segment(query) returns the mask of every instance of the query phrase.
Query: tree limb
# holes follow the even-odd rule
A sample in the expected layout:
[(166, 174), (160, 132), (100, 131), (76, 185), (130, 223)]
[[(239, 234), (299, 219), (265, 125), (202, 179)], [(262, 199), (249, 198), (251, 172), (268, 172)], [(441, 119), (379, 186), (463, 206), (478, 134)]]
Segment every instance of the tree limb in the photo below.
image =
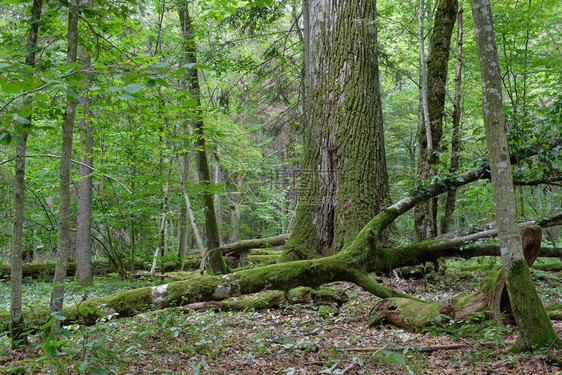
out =
[(266, 248), (270, 247), (281, 246), (285, 244), (289, 238), (290, 233), (287, 234), (282, 234), (277, 236), (260, 239), (243, 240), (233, 243), (223, 245), (217, 248), (209, 250), (208, 254), (209, 253), (217, 251), (221, 251), (225, 254), (232, 255), (239, 255), (252, 249), (259, 248)]

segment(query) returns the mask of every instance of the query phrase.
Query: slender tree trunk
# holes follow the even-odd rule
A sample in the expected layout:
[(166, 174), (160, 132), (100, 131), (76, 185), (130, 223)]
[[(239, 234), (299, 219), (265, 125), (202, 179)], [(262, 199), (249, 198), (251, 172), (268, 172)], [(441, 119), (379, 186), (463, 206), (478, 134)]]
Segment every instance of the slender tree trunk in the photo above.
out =
[(418, 31), (419, 53), (420, 75), (420, 96), (423, 122), (425, 126), (425, 137), (427, 148), (427, 152), (430, 153), (433, 151), (433, 137), (429, 115), (428, 100), (427, 77), (427, 69), (426, 67), (427, 63), (425, 53), (424, 21), (425, 5), (425, 0), (420, 0), (419, 4), (417, 17), (418, 21)]
[(184, 159), (184, 168), (183, 172), (178, 159), (176, 162), (176, 166), (178, 175), (180, 178), (180, 184), (184, 200), (186, 213), (190, 220), (193, 233), (195, 239), (202, 256), (203, 261), (205, 261), (205, 257), (206, 251), (198, 229), (196, 224), (195, 219), (191, 205), (190, 198), (187, 189), (186, 185), (186, 181), (188, 174), (187, 172), (188, 164), (187, 154)]
[(166, 243), (166, 237), (167, 215), (168, 208), (169, 190), (171, 175), (173, 161), (169, 161), (172, 163), (168, 170), (166, 184), (163, 190), (162, 215), (159, 228), (158, 237), (158, 244), (153, 257), (153, 260), (150, 272), (151, 274), (155, 273), (159, 257), (163, 256)]
[[(68, 97), (62, 127), (62, 142), (60, 168), (60, 190), (58, 242), (57, 245), (57, 265), (55, 271), (54, 282), (55, 286), (51, 295), (50, 312), (60, 312), (63, 306), (64, 292), (64, 285), (70, 248), (70, 202), (71, 198), (70, 187), (70, 176), (73, 132), (76, 109), (79, 101)], [(67, 64), (76, 64), (78, 44), (78, 18), (79, 14), (80, 0), (70, 0), (69, 7)], [(56, 329), (57, 324), (53, 324), (53, 330)]]
[[(91, 176), (93, 165), (93, 144), (94, 142), (90, 120), (91, 113), (89, 108), (92, 100), (85, 94), (79, 99), (83, 107), (83, 115), (79, 122), (80, 126), (80, 136), (81, 150), (83, 154), (82, 164), (79, 165), (79, 173), (78, 190), (76, 244), (76, 255), (77, 259), (76, 280), (82, 286), (86, 286), (93, 285), (92, 264), (91, 256), (92, 250), (92, 235), (91, 231), (92, 213), (92, 199), (93, 181)], [(84, 67), (89, 68), (91, 62), (91, 58), (83, 47), (79, 47), (79, 57)], [(88, 74), (88, 80), (91, 80)]]
[[(211, 179), (208, 163), (205, 142), (204, 125), (201, 110), (201, 93), (198, 74), (198, 69), (194, 66), (197, 62), (193, 25), (190, 16), (188, 3), (184, 3), (180, 8), (178, 12), (181, 25), (182, 35), (184, 39), (184, 51), (186, 55), (187, 62), (194, 65), (188, 69), (189, 90), (196, 100), (198, 104), (194, 114), (193, 127), (193, 132), (195, 136), (196, 158), (196, 162), (200, 183), (204, 189), (203, 196), (205, 220), (207, 239), (207, 247), (210, 249), (220, 247), (220, 241), (212, 192), (210, 191)], [(221, 252), (213, 252), (206, 260), (213, 273), (225, 273), (226, 267)]]
[(233, 194), (233, 208), (231, 213), (231, 217), (232, 233), (230, 242), (235, 242), (240, 240), (240, 221), (241, 217), (240, 206), (242, 202), (242, 193), (243, 175), (240, 171), (235, 174), (235, 184), (236, 190)]
[(181, 203), (179, 211), (178, 236), (178, 256), (182, 262), (185, 259), (187, 251), (187, 237), (188, 221), (189, 221), (186, 204), (185, 203)]
[[(460, 142), (461, 132), (460, 126), (461, 114), (461, 98), (462, 68), (462, 53), (463, 21), (462, 17), (463, 11), (462, 9), (458, 11), (457, 22), (457, 61), (455, 75), (455, 91), (453, 117), (451, 147), (451, 155), (449, 172), (456, 173), (459, 163)], [(441, 233), (449, 233), (450, 227), (452, 220), (452, 216), (455, 208), (456, 194), (456, 190), (452, 190), (447, 193), (444, 214), (441, 225)]]
[[(429, 55), (427, 61), (423, 61), (423, 18), (419, 20), (420, 37), (420, 65), (421, 85), (420, 92), (424, 109), (424, 124), (421, 128), (418, 140), (419, 148), (417, 171), (422, 180), (429, 180), (435, 173), (432, 165), (439, 163), (438, 152), (441, 148), (442, 126), (446, 93), (446, 87), (448, 68), (449, 50), (458, 7), (458, 0), (439, 0), (436, 11), (434, 24), (429, 41)], [(416, 242), (437, 237), (437, 200), (436, 198), (423, 203), (414, 210), (414, 225)], [(424, 1), (420, 0), (420, 9)]]
[(133, 274), (135, 270), (135, 248), (136, 244), (135, 237), (135, 219), (133, 214), (131, 214), (130, 219), (130, 270), (131, 274)]
[(380, 98), (375, 17), (375, 1), (369, 0), (340, 1), (332, 0), (309, 0), (310, 32), (309, 48), (310, 74), (307, 124), (305, 134), (305, 150), (294, 230), (284, 249), (284, 260), (304, 259), (336, 253), (348, 246), (367, 221), (382, 209), (387, 196), (387, 178), (384, 146), (382, 114)]
[[(24, 131), (20, 134), (21, 142), (16, 145), (15, 171), (13, 205), (13, 224), (12, 231), (10, 260), (11, 264), (11, 287), (10, 302), (11, 344), (13, 348), (22, 344), (27, 344), (27, 337), (25, 334), (22, 313), (22, 267), (23, 235), (25, 188), (25, 167), (26, 145), (28, 134), (25, 130), (31, 128), (32, 118), (32, 113), (27, 118), (28, 123), (24, 125)], [(35, 67), (35, 54), (38, 36), (39, 23), (41, 15), (42, 0), (34, 0), (31, 11), (30, 22), (30, 28), (28, 34), (25, 64), (31, 67)], [(29, 100), (25, 100), (24, 105), (32, 107), (32, 102)]]
[(311, 78), (310, 71), (311, 67), (310, 62), (310, 0), (302, 0), (303, 33), (303, 69), (304, 73), (303, 96), (303, 114), (304, 124), (306, 127), (306, 121), (308, 113), (309, 98), (310, 92)]
[(500, 67), (493, 26), (492, 11), (489, 0), (471, 0), (473, 18), (482, 82), (482, 107), (491, 171), (492, 189), (503, 267), (508, 293), (516, 322), (519, 329), (519, 334), (513, 350), (529, 351), (539, 347), (548, 347), (555, 343), (560, 345), (560, 340), (553, 328), (549, 318), (533, 285), (528, 267), (524, 257), (521, 239), (518, 228), (515, 196), (503, 107)]

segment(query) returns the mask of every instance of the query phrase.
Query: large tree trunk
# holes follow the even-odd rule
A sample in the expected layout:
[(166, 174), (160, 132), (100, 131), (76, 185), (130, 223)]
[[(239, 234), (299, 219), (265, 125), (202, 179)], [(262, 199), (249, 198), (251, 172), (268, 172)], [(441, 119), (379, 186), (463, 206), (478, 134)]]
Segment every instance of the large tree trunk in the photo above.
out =
[[(463, 9), (458, 11), (457, 22), (457, 61), (455, 75), (455, 90), (454, 103), (453, 118), (451, 142), (451, 151), (449, 172), (456, 173), (459, 165), (460, 142), (461, 134), (460, 124), (461, 116), (461, 98), (462, 66), (462, 57), (463, 17), (462, 19)], [(455, 207), (456, 197), (456, 189), (447, 193), (446, 198), (444, 213), (441, 224), (441, 234), (449, 232)]]
[[(59, 192), (60, 196), (59, 211), (59, 222), (57, 252), (57, 265), (55, 271), (53, 291), (51, 295), (50, 312), (58, 312), (62, 309), (64, 296), (64, 285), (70, 248), (70, 202), (71, 198), (70, 187), (70, 171), (74, 122), (78, 100), (68, 98), (62, 126), (62, 142), (60, 166), (60, 185)], [(71, 0), (69, 4), (67, 64), (76, 64), (78, 43), (78, 23), (80, 0)], [(53, 329), (57, 326), (54, 324)]]
[(482, 83), (482, 107), (491, 171), (493, 199), (506, 284), (515, 320), (519, 329), (519, 336), (513, 349), (527, 351), (539, 347), (547, 347), (555, 342), (560, 343), (532, 282), (530, 273), (524, 257), (521, 239), (518, 232), (516, 206), (505, 121), (503, 112), (502, 89), (499, 60), (496, 46), (491, 7), (489, 0), (471, 0)]
[(285, 248), (284, 260), (304, 259), (337, 253), (349, 245), (369, 219), (381, 210), (387, 196), (387, 180), (379, 84), (375, 16), (375, 2), (371, 0), (340, 1), (332, 0), (309, 0), (310, 30), (309, 46), (310, 77), (305, 80), (309, 87), (307, 125), (305, 135), (304, 158), (294, 230)]
[[(424, 117), (424, 126), (421, 127), (418, 140), (419, 148), (417, 171), (422, 180), (428, 180), (435, 174), (432, 165), (439, 162), (437, 151), (441, 149), (442, 128), (446, 91), (446, 87), (450, 44), (458, 7), (458, 0), (439, 0), (436, 13), (434, 26), (430, 37), (429, 46), (430, 51), (427, 63), (427, 82), (422, 75), (421, 81), (422, 85), (421, 92), (423, 97), (425, 83), (427, 88), (427, 113)], [(421, 204), (414, 210), (414, 221), (416, 242), (433, 238), (437, 235), (437, 200), (433, 199)], [(425, 71), (424, 61), (420, 61), (422, 74)], [(423, 43), (420, 47), (420, 55), (423, 50)], [(420, 30), (423, 26), (423, 20), (420, 24)]]
[[(12, 347), (28, 342), (26, 336), (22, 329), (23, 324), (22, 313), (22, 261), (23, 239), (24, 208), (26, 143), (28, 136), (27, 132), (24, 130), (20, 135), (21, 141), (16, 147), (14, 188), (13, 203), (13, 221), (10, 258), (11, 264), (11, 283), (10, 306), (11, 337)], [(31, 67), (35, 67), (35, 54), (37, 43), (39, 24), (41, 14), (42, 0), (34, 0), (31, 11), (30, 22), (29, 20), (30, 28), (28, 34), (25, 64)], [(24, 125), (24, 129), (30, 128), (32, 120), (32, 115), (30, 114), (27, 119), (28, 123)], [(31, 107), (32, 101), (26, 100), (24, 104)]]
[[(194, 65), (197, 63), (193, 24), (190, 16), (188, 3), (184, 3), (178, 11), (182, 33), (184, 40), (184, 46), (187, 62), (193, 65), (188, 68), (189, 80), (189, 89), (192, 95), (197, 101), (197, 107), (194, 111), (193, 132), (195, 136), (196, 162), (200, 183), (204, 189), (203, 196), (207, 243), (208, 248), (212, 249), (220, 247), (220, 241), (212, 191), (209, 190), (211, 183), (211, 178), (209, 169), (205, 143), (204, 125), (201, 110), (201, 92), (199, 83), (198, 70)], [(214, 252), (207, 257), (206, 262), (210, 267), (211, 271), (218, 274), (226, 271), (225, 264), (221, 252)]]
[[(76, 244), (76, 260), (77, 264), (76, 277), (77, 282), (82, 286), (86, 286), (93, 285), (92, 264), (92, 235), (91, 231), (92, 213), (92, 198), (93, 182), (92, 178), (93, 158), (93, 144), (94, 142), (91, 125), (91, 113), (89, 108), (92, 100), (85, 93), (80, 100), (83, 107), (83, 112), (82, 117), (79, 122), (80, 126), (80, 148), (83, 155), (82, 162), (79, 166), (79, 171), (77, 213)], [(79, 47), (79, 57), (84, 67), (90, 68), (91, 58), (84, 47)], [(87, 76), (88, 81), (92, 77)]]

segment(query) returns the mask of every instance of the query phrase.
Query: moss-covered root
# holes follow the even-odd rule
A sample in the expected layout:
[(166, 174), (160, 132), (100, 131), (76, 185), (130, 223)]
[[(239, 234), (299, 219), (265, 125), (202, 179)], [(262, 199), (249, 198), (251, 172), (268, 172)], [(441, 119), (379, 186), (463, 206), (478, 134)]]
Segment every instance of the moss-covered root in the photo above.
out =
[(438, 302), (430, 303), (410, 298), (392, 298), (384, 299), (375, 304), (372, 310), (373, 314), (369, 325), (374, 326), (382, 324), (390, 324), (413, 331), (420, 331), (430, 326), (435, 322), (446, 317), (461, 320), (475, 313), (487, 310), (489, 298), (487, 293), (480, 291), (474, 293), (443, 299)]
[(562, 309), (557, 309), (559, 310), (548, 310), (547, 312), (551, 320), (557, 320), (562, 321)]
[(384, 324), (389, 324), (412, 331), (420, 331), (431, 325), (436, 319), (439, 313), (439, 308), (438, 303), (429, 303), (403, 298), (390, 298), (379, 301), (373, 308), (374, 313), (369, 323), (370, 328)]
[(368, 292), (380, 298), (394, 298), (394, 297), (410, 299), (416, 299), (409, 295), (395, 291), (382, 285), (377, 282), (366, 273), (362, 272), (357, 272), (355, 276), (354, 283)]
[(530, 273), (525, 260), (518, 260), (513, 263), (506, 276), (506, 282), (510, 298), (510, 302), (519, 331), (519, 335), (511, 351), (516, 352), (525, 351), (529, 351), (554, 345), (560, 347), (561, 343), (560, 339), (557, 335), (537, 293), (533, 286)]

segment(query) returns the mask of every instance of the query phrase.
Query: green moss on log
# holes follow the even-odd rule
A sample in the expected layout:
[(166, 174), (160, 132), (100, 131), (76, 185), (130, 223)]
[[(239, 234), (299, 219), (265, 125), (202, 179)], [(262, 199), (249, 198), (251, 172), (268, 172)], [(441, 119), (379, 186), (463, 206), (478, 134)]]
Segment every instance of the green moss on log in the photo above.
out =
[(439, 308), (438, 303), (430, 303), (418, 301), (410, 299), (400, 298), (384, 299), (375, 305), (373, 314), (369, 324), (372, 327), (387, 323), (401, 327), (415, 332), (424, 330), (434, 322), (439, 314)]
[[(31, 277), (35, 278), (40, 276), (49, 275), (53, 275), (56, 263), (54, 262), (46, 262), (42, 263), (28, 263), (22, 264), (22, 273), (23, 277)], [(11, 269), (9, 264), (4, 264), (0, 266), (0, 278), (9, 278), (11, 275)], [(74, 274), (76, 269), (76, 262), (69, 262), (68, 265), (67, 273), (69, 276)]]
[(538, 263), (533, 264), (532, 268), (537, 270), (546, 271), (562, 271), (562, 262), (557, 262), (557, 263), (537, 264)]

